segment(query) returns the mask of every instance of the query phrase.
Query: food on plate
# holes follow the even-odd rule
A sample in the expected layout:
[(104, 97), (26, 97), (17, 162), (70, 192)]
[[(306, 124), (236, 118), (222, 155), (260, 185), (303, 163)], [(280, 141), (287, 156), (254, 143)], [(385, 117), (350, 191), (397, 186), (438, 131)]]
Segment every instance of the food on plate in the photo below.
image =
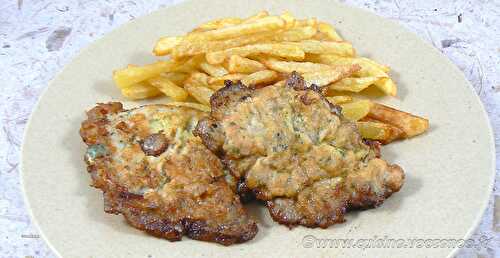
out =
[(192, 84), (187, 84), (186, 83), (185, 88), (189, 93), (195, 99), (202, 104), (207, 105), (209, 105), (210, 97), (212, 96), (213, 92), (214, 91), (209, 88)]
[(333, 104), (338, 104), (336, 105), (347, 103), (352, 101), (354, 99), (350, 96), (346, 95), (336, 95), (338, 96), (327, 97), (328, 101)]
[(368, 114), (368, 118), (370, 118), (387, 123), (399, 128), (403, 131), (405, 137), (412, 137), (421, 134), (427, 130), (429, 126), (428, 120), (424, 118), (419, 117), (406, 112), (400, 111), (390, 107), (381, 104), (375, 103), (370, 110)]
[(328, 84), (336, 82), (351, 75), (355, 72), (361, 68), (357, 65), (345, 65), (340, 66), (336, 66), (326, 70), (321, 70), (302, 74), (306, 84), (309, 85), (315, 85), (319, 87), (327, 86)]
[(403, 131), (397, 127), (392, 125), (379, 122), (375, 121), (357, 121), (357, 125), (361, 135), (365, 138), (374, 140), (378, 141), (382, 143), (387, 143), (395, 140), (404, 137)]
[(214, 88), (216, 90), (222, 87), (223, 87), (225, 81), (229, 80), (230, 81), (239, 81), (243, 79), (247, 76), (249, 75), (240, 73), (235, 73), (233, 74), (229, 74), (224, 76), (208, 78), (208, 81), (209, 87)]
[(247, 58), (236, 55), (234, 55), (229, 58), (228, 64), (228, 68), (229, 72), (234, 73), (246, 73), (248, 74), (256, 72), (261, 70), (265, 70), (266, 66), (257, 61)]
[(271, 85), (284, 85), (284, 78), (295, 71), (304, 77), (307, 85), (316, 84), (330, 100), (343, 106), (345, 115), (349, 119), (363, 122), (362, 136), (367, 139), (376, 140), (386, 144), (395, 140), (409, 138), (425, 132), (428, 128), (428, 121), (424, 118), (386, 107), (375, 102), (360, 102), (359, 98), (349, 96), (355, 93), (362, 96), (372, 88), (376, 88), (383, 94), (389, 96), (397, 96), (397, 86), (389, 74), (390, 68), (371, 59), (357, 55), (354, 47), (340, 36), (332, 25), (314, 18), (298, 19), (288, 12), (278, 15), (271, 15), (266, 10), (246, 18), (229, 17), (213, 20), (200, 25), (185, 35), (161, 37), (153, 48), (153, 55), (164, 56), (170, 59), (143, 66), (130, 65), (114, 72), (113, 79), (125, 97), (133, 100), (150, 98), (164, 95), (175, 101), (195, 101), (209, 107), (209, 97), (217, 90), (224, 87), (224, 81), (229, 80), (233, 82), (241, 81), (246, 85), (253, 85), (260, 88)]
[(209, 63), (214, 64), (219, 64), (225, 61), (229, 57), (234, 55), (238, 55), (242, 57), (246, 57), (251, 55), (262, 54), (268, 54), (274, 56), (292, 60), (301, 60), (305, 58), (305, 53), (300, 47), (289, 44), (279, 43), (270, 43), (268, 44), (258, 44), (250, 45), (239, 47), (231, 48), (224, 50), (213, 52), (207, 53), (206, 58)]
[(253, 85), (253, 86), (262, 84), (275, 82), (278, 78), (278, 74), (274, 71), (270, 70), (261, 70), (263, 71), (258, 71), (249, 75), (244, 77), (241, 81), (243, 83), (247, 85)]
[(174, 100), (175, 101), (183, 101), (187, 99), (188, 95), (188, 94), (184, 88), (178, 86), (170, 80), (162, 76), (158, 76), (150, 79), (149, 78), (147, 82), (167, 96)]
[(246, 18), (228, 17), (205, 22), (184, 35), (173, 35), (159, 38), (152, 52), (162, 60), (141, 66), (129, 65), (113, 72), (113, 80), (123, 96), (132, 100), (147, 99), (164, 95), (171, 100), (162, 105), (151, 105), (125, 111), (119, 103), (100, 104), (88, 113), (88, 118), (82, 125), (81, 134), (88, 147), (86, 159), (95, 186), (104, 192), (106, 212), (123, 214), (129, 223), (152, 234), (172, 240), (180, 240), (182, 236), (229, 245), (251, 240), (257, 232), (257, 225), (245, 212), (241, 203), (255, 199), (262, 201), (275, 221), (290, 226), (325, 227), (343, 222), (345, 213), (351, 210), (377, 207), (402, 187), (405, 175), (403, 169), (380, 158), (380, 146), (397, 140), (410, 138), (426, 132), (430, 126), (427, 119), (378, 103), (374, 98), (373, 90), (389, 98), (397, 95), (397, 86), (390, 76), (390, 67), (358, 54), (352, 44), (341, 37), (332, 25), (314, 18), (299, 19), (288, 12), (276, 16), (263, 11)]
[(218, 76), (223, 76), (227, 74), (228, 74), (228, 72), (223, 66), (219, 65), (213, 65), (206, 62), (202, 62), (200, 65), (200, 69), (204, 71), (206, 73), (211, 76), (217, 77)]
[(149, 79), (159, 75), (163, 72), (169, 71), (173, 69), (175, 64), (173, 62), (159, 61), (158, 62), (143, 66), (129, 65), (127, 68), (115, 71), (114, 71), (113, 75), (113, 79), (118, 87), (122, 89), (129, 87), (135, 84)]
[(378, 77), (371, 77), (355, 78), (349, 77), (351, 78), (345, 78), (339, 81), (329, 85), (328, 89), (332, 90), (341, 91), (356, 92), (356, 93), (361, 91), (367, 88), (377, 82), (380, 78)]
[(332, 224), (345, 222), (344, 215), (346, 211), (353, 210), (373, 208), (381, 205), (383, 201), (401, 188), (404, 179), (404, 175), (401, 169), (396, 165), (388, 165), (385, 161), (375, 158), (364, 163), (360, 169), (352, 172), (343, 177), (335, 177), (319, 180), (301, 191), (296, 198), (286, 198), (280, 197), (266, 203), (270, 213), (274, 220), (278, 222), (289, 226), (298, 225), (303, 225), (309, 227), (320, 227), (325, 228)]
[[(366, 83), (377, 78), (373, 83), (367, 86), (374, 85), (385, 94), (391, 96), (395, 96), (397, 93), (397, 86), (389, 76), (387, 73), (390, 69), (387, 66), (379, 64), (370, 59), (362, 57), (346, 57), (337, 55), (325, 54), (318, 54), (316, 55), (307, 55), (306, 60), (323, 64), (332, 65), (359, 65), (361, 69), (353, 74), (352, 78), (346, 78), (347, 82), (337, 82), (338, 86), (332, 85), (332, 89), (338, 89), (336, 90), (358, 92), (366, 88)], [(346, 88), (342, 87), (344, 85), (350, 85), (351, 87)]]
[(366, 143), (359, 134), (356, 123), (344, 118), (340, 107), (332, 104), (322, 95), (321, 88), (314, 84), (311, 85), (295, 71), (287, 79), (284, 86), (274, 85), (261, 88), (248, 87), (240, 83), (227, 82), (225, 87), (214, 93), (210, 100), (211, 109), (210, 116), (200, 120), (193, 134), (201, 137), (206, 147), (219, 156), (234, 177), (241, 182), (261, 200), (265, 201), (273, 219), (282, 224), (324, 228), (336, 223), (344, 222), (344, 213), (350, 209), (364, 209), (378, 206), (393, 193), (399, 191), (404, 181), (404, 172), (398, 165), (391, 165), (379, 158), (379, 152), (377, 143)]
[(289, 42), (288, 44), (299, 47), (303, 51), (308, 54), (332, 54), (343, 57), (345, 56), (350, 57), (355, 55), (355, 51), (350, 43), (339, 41), (330, 41), (308, 40), (304, 40), (299, 42)]
[(344, 117), (352, 121), (357, 121), (364, 117), (366, 117), (370, 111), (371, 107), (372, 109), (373, 104), (372, 102), (368, 100), (363, 99), (361, 100), (355, 100), (345, 103), (339, 104), (342, 109), (342, 113)]
[(140, 82), (138, 83), (132, 85), (132, 86), (125, 88), (121, 90), (122, 94), (129, 99), (134, 100), (145, 99), (159, 96), (162, 92), (153, 86), (145, 82)]
[(173, 241), (181, 240), (184, 235), (193, 239), (214, 242), (225, 245), (244, 242), (253, 238), (257, 232), (256, 223), (248, 217), (239, 199), (233, 190), (234, 186), (225, 179), (231, 177), (226, 174), (220, 160), (203, 145), (200, 138), (195, 137), (192, 133), (198, 122), (206, 113), (184, 104), (148, 105), (126, 111), (120, 103), (113, 102), (106, 104), (99, 104), (87, 113), (87, 118), (82, 124), (80, 131), (83, 140), (88, 146), (85, 156), (93, 186), (103, 191), (105, 211), (109, 213), (122, 214), (130, 225), (156, 236)]
[(332, 66), (321, 64), (309, 62), (281, 61), (275, 58), (271, 58), (262, 62), (271, 69), (283, 73), (288, 73), (297, 72), (301, 74), (315, 72), (323, 70), (327, 70), (332, 69)]

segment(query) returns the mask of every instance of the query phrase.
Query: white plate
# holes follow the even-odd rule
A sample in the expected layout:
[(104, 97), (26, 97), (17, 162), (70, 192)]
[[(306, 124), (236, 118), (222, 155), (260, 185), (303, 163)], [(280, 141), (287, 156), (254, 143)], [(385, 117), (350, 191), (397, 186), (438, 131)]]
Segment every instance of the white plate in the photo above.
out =
[[(305, 248), (302, 241), (305, 236), (312, 235), (318, 238), (352, 238), (356, 239), (399, 238), (461, 239), (470, 235), (485, 209), (492, 186), (494, 171), (494, 148), (492, 134), (486, 114), (477, 96), (460, 71), (435, 49), (395, 23), (360, 10), (329, 1), (269, 1), (218, 0), (214, 1), (191, 1), (164, 9), (134, 21), (114, 31), (87, 48), (65, 68), (46, 90), (33, 113), (27, 129), (22, 154), (22, 177), (25, 194), (34, 220), (40, 229), (44, 238), (56, 253), (64, 257), (185, 257), (216, 256), (221, 257), (244, 256), (303, 257), (307, 256), (390, 257), (447, 257), (454, 251), (449, 248), (376, 248), (363, 250), (359, 248)], [(264, 9), (277, 13), (287, 9), (299, 17), (315, 17), (335, 24), (344, 38), (352, 42), (359, 53), (391, 66), (392, 74), (400, 88), (398, 98), (385, 98), (381, 100), (401, 109), (428, 117), (431, 123), (429, 132), (413, 139), (392, 144), (383, 148), (384, 158), (402, 166), (407, 176), (404, 187), (379, 208), (347, 215), (347, 223), (333, 226), (326, 230), (299, 227), (292, 230), (274, 223), (262, 208), (254, 211), (260, 222), (260, 230), (256, 238), (248, 243), (226, 247), (215, 244), (186, 239), (175, 243), (153, 237), (126, 225), (122, 217), (104, 213), (101, 191), (88, 187), (90, 181), (82, 158), (85, 149), (78, 132), (85, 111), (94, 106), (96, 102), (125, 101), (111, 82), (111, 71), (131, 63), (141, 64), (153, 61), (150, 49), (160, 36), (185, 33), (201, 22), (224, 16), (247, 16)], [(125, 102), (129, 108), (139, 103)]]

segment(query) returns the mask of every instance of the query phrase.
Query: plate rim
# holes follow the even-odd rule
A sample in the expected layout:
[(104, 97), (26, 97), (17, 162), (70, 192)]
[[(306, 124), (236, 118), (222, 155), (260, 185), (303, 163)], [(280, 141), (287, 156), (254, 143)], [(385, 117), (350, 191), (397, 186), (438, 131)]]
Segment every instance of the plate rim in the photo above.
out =
[[(72, 63), (89, 51), (96, 45), (118, 33), (125, 28), (137, 23), (152, 15), (177, 6), (188, 5), (197, 1), (211, 1), (209, 0), (184, 0), (179, 2), (174, 2), (166, 6), (160, 7), (152, 12), (146, 13), (132, 20), (127, 21), (120, 25), (101, 35), (83, 47), (76, 51), (74, 56), (59, 70), (43, 89), (31, 111), (23, 132), (23, 138), (19, 153), (19, 178), (21, 195), (31, 222), (38, 232), (44, 242), (57, 257), (63, 257), (47, 237), (38, 220), (34, 215), (33, 210), (26, 191), (25, 178), (26, 174), (24, 166), (25, 160), (26, 139), (29, 133), (32, 129), (32, 123), (34, 114), (41, 104), (50, 87), (57, 81)], [(470, 239), (480, 224), (483, 217), (488, 207), (494, 187), (496, 176), (496, 150), (494, 132), (489, 115), (484, 104), (476, 92), (474, 87), (464, 74), (462, 70), (445, 55), (434, 46), (420, 37), (401, 23), (395, 20), (384, 17), (372, 11), (335, 0), (312, 0), (318, 2), (329, 1), (348, 9), (352, 9), (363, 14), (381, 19), (398, 27), (414, 40), (426, 46), (437, 54), (451, 67), (456, 71), (462, 81), (466, 82), (468, 90), (472, 93), (474, 101), (478, 104), (482, 116), (486, 119), (487, 123), (486, 130), (488, 134), (488, 142), (491, 150), (490, 156), (492, 171), (490, 171), (488, 189), (489, 197), (484, 199), (478, 212), (477, 212), (473, 222), (462, 239)], [(455, 247), (451, 250), (446, 257), (450, 258), (455, 256), (461, 248)]]

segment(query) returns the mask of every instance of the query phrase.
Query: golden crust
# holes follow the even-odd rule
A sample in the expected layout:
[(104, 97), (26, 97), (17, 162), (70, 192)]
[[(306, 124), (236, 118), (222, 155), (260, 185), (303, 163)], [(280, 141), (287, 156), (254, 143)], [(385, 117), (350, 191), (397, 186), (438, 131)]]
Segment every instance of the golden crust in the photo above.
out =
[[(375, 158), (379, 155), (378, 145), (374, 143), (366, 144), (361, 137), (355, 124), (348, 121), (341, 116), (339, 107), (331, 104), (322, 94), (320, 88), (315, 86), (307, 87), (301, 77), (293, 72), (284, 85), (274, 85), (258, 89), (246, 87), (240, 83), (229, 83), (213, 95), (211, 101), (212, 114), (199, 122), (194, 134), (200, 136), (207, 147), (220, 157), (236, 178), (244, 181), (245, 185), (260, 199), (265, 201), (274, 219), (282, 224), (326, 227), (332, 224), (342, 222), (345, 211), (349, 208), (360, 208), (376, 206), (391, 194), (399, 190), (403, 182), (404, 174), (399, 167), (387, 165), (385, 161)], [(384, 180), (388, 177), (401, 179), (388, 186)], [(369, 178), (364, 181), (360, 180), (352, 181), (361, 178)], [(372, 164), (379, 164), (373, 168)]]
[(124, 215), (129, 224), (156, 236), (165, 238), (172, 241), (180, 240), (183, 235), (199, 240), (215, 242), (225, 245), (247, 241), (253, 238), (257, 232), (257, 227), (254, 221), (249, 219), (237, 196), (226, 182), (223, 168), (218, 158), (203, 146), (200, 139), (192, 135), (192, 131), (204, 113), (187, 107), (175, 107), (160, 105), (151, 105), (124, 111), (120, 103), (109, 103), (98, 105), (87, 113), (88, 119), (82, 123), (80, 133), (85, 143), (89, 146), (85, 159), (95, 187), (100, 188), (104, 194), (106, 212)]

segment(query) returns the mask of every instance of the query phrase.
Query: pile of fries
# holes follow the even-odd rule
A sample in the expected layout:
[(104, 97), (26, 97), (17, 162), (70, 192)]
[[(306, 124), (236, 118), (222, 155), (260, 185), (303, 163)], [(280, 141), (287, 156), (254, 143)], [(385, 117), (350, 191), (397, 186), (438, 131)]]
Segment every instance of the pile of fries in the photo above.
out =
[(113, 73), (113, 79), (125, 97), (133, 100), (151, 98), (164, 94), (173, 100), (169, 105), (190, 106), (205, 111), (210, 111), (209, 103), (211, 95), (223, 86), (225, 80), (240, 81), (248, 86), (263, 87), (275, 84), (283, 84), (287, 75), (294, 71), (302, 75), (308, 84), (315, 84), (323, 89), (324, 93), (331, 102), (341, 106), (345, 117), (356, 122), (363, 137), (367, 139), (377, 140), (385, 144), (398, 139), (408, 138), (425, 132), (428, 128), (428, 120), (423, 118), (376, 103), (371, 100), (352, 96), (370, 87), (377, 87), (384, 95), (395, 96), (397, 92), (397, 86), (388, 74), (390, 68), (367, 58), (357, 56), (353, 46), (339, 36), (332, 25), (319, 21), (315, 18), (299, 19), (287, 12), (277, 16), (270, 15), (265, 10), (245, 19), (237, 18), (222, 18), (202, 24), (186, 35), (160, 38), (153, 49), (154, 56), (169, 56), (165, 60), (142, 66), (131, 65)]

